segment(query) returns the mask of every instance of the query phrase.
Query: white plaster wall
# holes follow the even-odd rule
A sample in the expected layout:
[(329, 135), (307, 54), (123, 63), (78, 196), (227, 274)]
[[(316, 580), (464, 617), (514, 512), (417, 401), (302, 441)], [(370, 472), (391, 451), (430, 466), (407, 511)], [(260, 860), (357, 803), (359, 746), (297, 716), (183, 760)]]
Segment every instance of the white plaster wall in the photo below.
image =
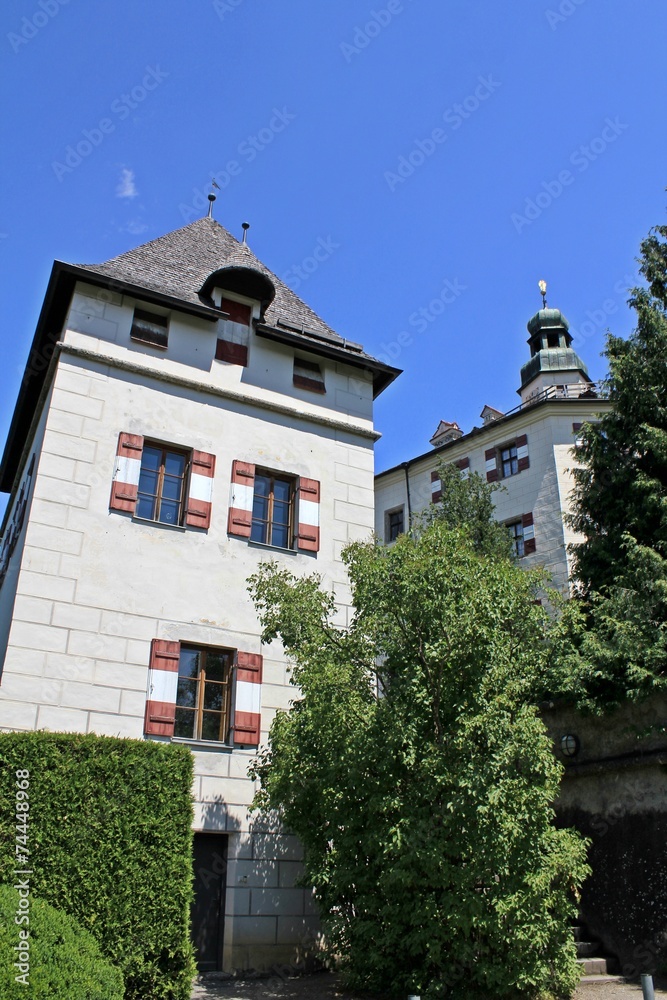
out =
[[(348, 623), (350, 596), (340, 550), (351, 540), (369, 537), (373, 526), (373, 441), (353, 430), (324, 427), (303, 416), (285, 418), (247, 402), (234, 402), (112, 367), (63, 355), (58, 362), (25, 542), (32, 561), (23, 563), (18, 576), (16, 606), (0, 693), (0, 728), (92, 732), (142, 739), (151, 638), (156, 637), (263, 652), (262, 735), (264, 739), (276, 710), (286, 709), (293, 694), (280, 644), (261, 648), (258, 623), (246, 589), (246, 578), (268, 557), (298, 574), (317, 571), (336, 594), (339, 623)], [(241, 885), (234, 882), (233, 863), (229, 870), (226, 939), (227, 967), (256, 967), (293, 958), (295, 945), (313, 932), (316, 922), (304, 891), (287, 883), (300, 858), (298, 845), (275, 834), (258, 842), (247, 811), (255, 790), (246, 773), (253, 753), (235, 749), (195, 750), (195, 828), (228, 832), (230, 861), (252, 860), (256, 874)], [(153, 524), (108, 509), (118, 437), (121, 430), (216, 455), (212, 523), (209, 531)], [(226, 535), (231, 469), (235, 458), (321, 481), (321, 548), (317, 554), (283, 552)], [(266, 885), (278, 864), (280, 885)], [(359, 418), (356, 426), (367, 432), (367, 420)]]
[[(129, 296), (78, 282), (62, 335), (65, 343), (132, 362), (169, 375), (185, 377), (275, 403), (296, 405), (301, 411), (350, 420), (351, 427), (364, 419), (371, 428), (373, 416), (372, 377), (364, 370), (312, 354), (312, 359), (322, 366), (327, 392), (323, 395), (293, 387), (293, 362), (295, 349), (257, 336), (251, 330), (247, 367), (215, 361), (216, 340), (222, 333), (222, 324), (171, 310), (167, 351), (132, 341), (130, 335), (134, 306), (163, 314), (168, 312)], [(258, 318), (260, 307), (253, 305), (253, 317)], [(235, 295), (238, 300), (252, 305), (251, 300)], [(309, 352), (299, 347), (299, 355), (308, 356)]]

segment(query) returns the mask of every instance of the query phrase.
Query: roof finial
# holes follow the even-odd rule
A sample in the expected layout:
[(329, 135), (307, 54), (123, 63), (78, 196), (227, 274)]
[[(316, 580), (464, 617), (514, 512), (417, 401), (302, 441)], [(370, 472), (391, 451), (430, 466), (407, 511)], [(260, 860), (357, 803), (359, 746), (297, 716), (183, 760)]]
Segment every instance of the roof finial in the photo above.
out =
[(247, 232), (250, 227), (250, 224), (246, 222), (243, 222), (242, 225), (243, 232), (242, 245), (247, 245)]
[(539, 289), (542, 296), (543, 304), (543, 308), (547, 307), (546, 295), (547, 285), (546, 281), (540, 280), (538, 284)]
[[(207, 217), (212, 219), (212, 214), (213, 204), (216, 199), (216, 195), (211, 191), (208, 196), (209, 206)], [(213, 176), (211, 182), (213, 188), (220, 190), (220, 188)]]

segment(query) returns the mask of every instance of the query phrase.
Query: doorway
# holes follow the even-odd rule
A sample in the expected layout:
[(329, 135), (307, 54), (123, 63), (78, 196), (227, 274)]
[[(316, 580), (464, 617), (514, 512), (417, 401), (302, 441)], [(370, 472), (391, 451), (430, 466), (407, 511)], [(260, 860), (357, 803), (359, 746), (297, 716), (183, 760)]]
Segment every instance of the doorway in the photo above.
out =
[(227, 859), (227, 834), (195, 833), (193, 855), (194, 883), (194, 898), (191, 911), (192, 936), (199, 972), (222, 971), (224, 917)]

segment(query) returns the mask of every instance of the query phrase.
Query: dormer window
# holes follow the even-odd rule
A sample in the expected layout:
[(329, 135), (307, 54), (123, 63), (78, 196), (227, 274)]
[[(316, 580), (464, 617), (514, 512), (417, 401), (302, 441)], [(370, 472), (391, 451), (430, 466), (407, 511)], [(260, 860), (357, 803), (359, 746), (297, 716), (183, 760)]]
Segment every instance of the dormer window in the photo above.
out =
[(132, 340), (157, 348), (166, 349), (168, 345), (168, 316), (157, 314), (137, 308), (134, 313), (130, 336)]
[(295, 387), (323, 394), (326, 392), (324, 377), (320, 365), (309, 360), (295, 357), (294, 361), (293, 380), (293, 384)]

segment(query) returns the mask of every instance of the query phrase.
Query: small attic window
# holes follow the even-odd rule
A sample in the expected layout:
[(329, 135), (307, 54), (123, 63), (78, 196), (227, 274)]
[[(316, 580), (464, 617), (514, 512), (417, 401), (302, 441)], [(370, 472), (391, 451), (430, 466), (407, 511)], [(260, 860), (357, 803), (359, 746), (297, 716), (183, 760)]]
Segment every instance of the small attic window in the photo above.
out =
[(322, 394), (326, 392), (324, 377), (319, 364), (299, 357), (294, 357), (293, 386)]
[(135, 308), (130, 335), (131, 339), (155, 347), (166, 349), (168, 345), (168, 317)]

